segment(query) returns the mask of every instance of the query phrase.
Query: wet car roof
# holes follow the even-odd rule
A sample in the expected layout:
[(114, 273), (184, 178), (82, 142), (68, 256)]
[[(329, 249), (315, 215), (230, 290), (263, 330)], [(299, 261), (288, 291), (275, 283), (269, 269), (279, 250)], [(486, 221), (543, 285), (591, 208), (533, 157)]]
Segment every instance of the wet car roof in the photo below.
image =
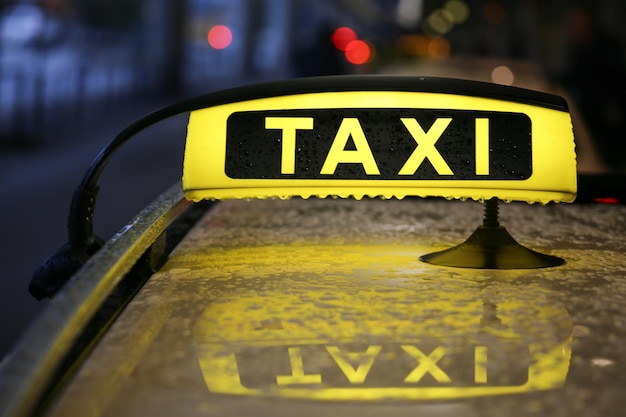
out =
[(521, 270), (480, 270), (434, 266), (418, 261), (418, 256), (462, 242), (481, 220), (481, 205), (475, 202), (414, 199), (380, 200), (291, 199), (223, 202), (207, 213), (129, 304), (78, 371), (47, 415), (131, 415), (275, 415), (450, 415), (609, 415), (624, 406), (624, 372), (626, 269), (624, 262), (625, 206), (552, 204), (545, 206), (514, 203), (501, 206), (502, 223), (523, 245), (566, 259), (564, 266)]

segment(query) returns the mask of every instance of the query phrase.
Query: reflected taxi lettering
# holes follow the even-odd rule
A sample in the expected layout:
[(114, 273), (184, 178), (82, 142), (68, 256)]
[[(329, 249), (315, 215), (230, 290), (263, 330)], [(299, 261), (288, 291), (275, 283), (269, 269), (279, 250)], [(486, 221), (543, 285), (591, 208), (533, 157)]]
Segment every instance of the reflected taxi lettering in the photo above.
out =
[(410, 179), (506, 179), (521, 180), (529, 178), (532, 173), (531, 126), (529, 117), (521, 113), (451, 110), (380, 109), (325, 109), (283, 111), (241, 112), (233, 114), (228, 118), (225, 173), (232, 178)]
[[(321, 385), (337, 387), (346, 386), (356, 387), (449, 386), (486, 386), (523, 385), (528, 379), (529, 355), (528, 348), (510, 343), (504, 344), (499, 343), (492, 346), (479, 345), (462, 347), (437, 345), (427, 348), (414, 344), (370, 345), (366, 347), (349, 348), (332, 345), (279, 346), (246, 348), (235, 354), (241, 384), (248, 388), (260, 388), (275, 385), (282, 387)], [(505, 352), (508, 359), (512, 354), (515, 360), (502, 360)], [(264, 364), (274, 364), (271, 368)]]

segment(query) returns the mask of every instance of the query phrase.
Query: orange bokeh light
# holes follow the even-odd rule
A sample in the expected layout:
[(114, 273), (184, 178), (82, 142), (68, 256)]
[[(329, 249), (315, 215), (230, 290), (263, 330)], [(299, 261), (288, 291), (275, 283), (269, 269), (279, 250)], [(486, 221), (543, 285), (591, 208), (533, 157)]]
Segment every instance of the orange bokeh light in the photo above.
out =
[(448, 40), (444, 38), (440, 37), (437, 37), (430, 39), (427, 49), (429, 56), (436, 59), (444, 59), (449, 57), (450, 53), (450, 44)]

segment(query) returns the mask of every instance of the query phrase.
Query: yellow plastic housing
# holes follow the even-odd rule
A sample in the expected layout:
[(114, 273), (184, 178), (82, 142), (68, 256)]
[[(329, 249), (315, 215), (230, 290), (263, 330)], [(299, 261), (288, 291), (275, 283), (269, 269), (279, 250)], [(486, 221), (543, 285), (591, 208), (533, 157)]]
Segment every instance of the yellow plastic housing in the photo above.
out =
[[(218, 105), (191, 112), (184, 159), (183, 187), (185, 197), (194, 201), (209, 199), (330, 196), (363, 198), (367, 197), (402, 198), (410, 196), (481, 200), (496, 197), (504, 201), (549, 202), (572, 202), (576, 195), (576, 157), (571, 118), (567, 111), (529, 103), (458, 94), (402, 91), (331, 91), (260, 98)], [(489, 173), (489, 157), (505, 158), (508, 150), (492, 149), (493, 143), (504, 138), (489, 136), (487, 116), (476, 119), (475, 130), (468, 137), (476, 137), (475, 143), (467, 145), (476, 148), (475, 178), (458, 179), (449, 166), (460, 161), (450, 161), (450, 151), (445, 159), (437, 155), (436, 141), (453, 118), (465, 110), (487, 115), (512, 114), (526, 116), (530, 123), (530, 175), (522, 179), (491, 179)], [(234, 178), (226, 173), (229, 118), (245, 113), (260, 115), (267, 113), (265, 129), (277, 132), (283, 147), (282, 178)], [(387, 175), (382, 180), (379, 171), (381, 167), (376, 154), (368, 146), (370, 131), (358, 122), (360, 111), (379, 111), (393, 114), (393, 109), (398, 109), (399, 128), (406, 135), (408, 131), (415, 140), (414, 149), (404, 151), (407, 164), (395, 177)], [(290, 156), (301, 132), (311, 131), (317, 114), (324, 109), (346, 114), (334, 137), (319, 138), (333, 143), (324, 165), (317, 178), (305, 178), (293, 174), (294, 157)], [(451, 113), (451, 117), (440, 117), (431, 125), (412, 121), (402, 115), (412, 111), (435, 111), (439, 114)], [(350, 164), (364, 171), (363, 178), (344, 178), (333, 174), (341, 164)], [(435, 175), (425, 179), (408, 176), (428, 160)], [(277, 121), (275, 116), (282, 112), (294, 123)], [(430, 153), (426, 156), (417, 154), (421, 146)], [(269, 145), (260, 140), (258, 146), (260, 150)], [(413, 157), (413, 166), (408, 162)]]

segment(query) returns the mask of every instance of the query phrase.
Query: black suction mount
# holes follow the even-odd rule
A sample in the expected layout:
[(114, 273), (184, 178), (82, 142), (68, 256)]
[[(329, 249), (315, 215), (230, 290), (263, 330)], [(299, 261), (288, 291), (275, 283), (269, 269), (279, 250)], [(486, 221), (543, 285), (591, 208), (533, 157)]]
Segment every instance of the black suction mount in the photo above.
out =
[(565, 262), (562, 258), (540, 253), (527, 248), (518, 243), (499, 222), (499, 202), (497, 198), (492, 198), (484, 202), (484, 215), (483, 224), (477, 228), (467, 240), (459, 245), (445, 250), (424, 255), (419, 258), (423, 262), (441, 266), (483, 269), (526, 269), (550, 267), (561, 265)]

